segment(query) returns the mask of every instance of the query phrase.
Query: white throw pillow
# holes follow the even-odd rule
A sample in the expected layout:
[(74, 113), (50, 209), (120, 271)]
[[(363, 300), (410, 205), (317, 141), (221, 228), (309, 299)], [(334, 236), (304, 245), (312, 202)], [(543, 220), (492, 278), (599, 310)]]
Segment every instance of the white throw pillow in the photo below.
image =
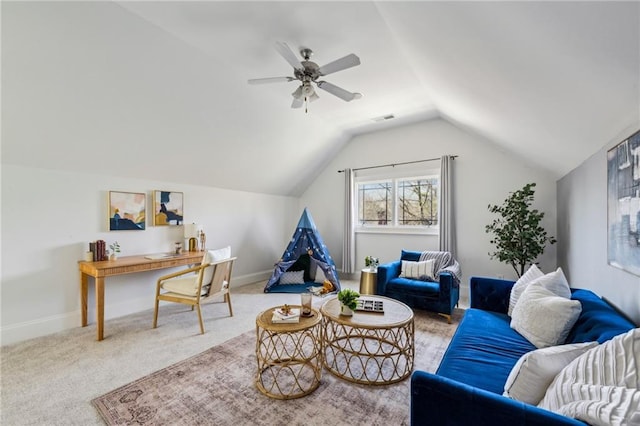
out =
[(533, 282), (529, 285), (521, 296), (514, 309), (510, 325), (514, 329), (538, 348), (548, 347), (564, 343), (571, 329), (581, 313), (582, 307), (579, 301), (557, 296), (541, 284)]
[(529, 352), (522, 356), (514, 366), (506, 381), (503, 395), (516, 400), (534, 405), (538, 404), (542, 399), (549, 386), (560, 371), (576, 358), (591, 348), (598, 346), (598, 342), (587, 342), (548, 347)]
[(529, 285), (536, 283), (542, 284), (542, 286), (556, 295), (562, 297), (569, 299), (571, 298), (571, 292), (569, 284), (560, 266), (557, 270), (547, 274), (532, 281)]
[[(231, 248), (232, 247), (228, 246), (223, 248), (212, 250), (208, 250), (205, 254), (203, 258), (203, 263), (211, 263), (222, 260), (227, 259), (231, 257)], [(203, 285), (206, 285), (210, 283), (213, 277), (215, 267), (210, 267), (205, 269), (203, 279)]]
[(536, 264), (532, 264), (528, 270), (518, 279), (511, 289), (509, 306), (508, 311), (508, 315), (511, 316), (514, 308), (518, 300), (522, 293), (530, 283), (532, 281), (545, 275), (539, 268), (538, 268)]
[(304, 271), (287, 271), (289, 272), (284, 272), (280, 278), (279, 283), (284, 285), (289, 284), (300, 284), (304, 283)]
[(551, 384), (539, 406), (563, 415), (575, 418), (593, 425), (640, 425), (640, 374), (637, 369), (640, 364), (640, 329), (636, 328), (624, 334), (617, 336), (580, 356), (573, 361), (560, 372)]
[(400, 277), (418, 279), (427, 280), (425, 279), (435, 280), (434, 271), (434, 259), (418, 262), (416, 262), (402, 260), (401, 272)]

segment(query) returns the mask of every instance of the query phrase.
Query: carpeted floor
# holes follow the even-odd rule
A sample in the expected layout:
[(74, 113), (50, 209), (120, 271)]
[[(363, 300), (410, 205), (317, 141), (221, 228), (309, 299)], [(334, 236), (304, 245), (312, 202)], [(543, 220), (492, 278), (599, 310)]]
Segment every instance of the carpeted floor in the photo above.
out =
[[(105, 341), (95, 342), (95, 324), (8, 346), (1, 347), (1, 402), (0, 425), (82, 425), (105, 424), (97, 411), (91, 404), (91, 400), (143, 377), (199, 354), (230, 339), (255, 329), (255, 317), (259, 311), (284, 303), (299, 304), (299, 294), (266, 294), (262, 292), (264, 282), (235, 288), (233, 294), (234, 317), (228, 317), (226, 306), (220, 302), (205, 306), (203, 312), (207, 333), (200, 336), (196, 314), (185, 307), (172, 304), (162, 305), (157, 329), (151, 329), (153, 310), (146, 311), (107, 321), (105, 327)], [(457, 324), (447, 325), (445, 320), (433, 314), (418, 313), (427, 317), (426, 324), (443, 328), (452, 334)], [(251, 368), (255, 366), (255, 341), (244, 339), (249, 346), (247, 358), (243, 362), (252, 374)], [(245, 391), (251, 393), (253, 401), (264, 396), (256, 391), (251, 377)], [(303, 403), (315, 394), (322, 396), (321, 387), (331, 387), (324, 381), (330, 374), (323, 371), (323, 384), (315, 393), (299, 400)], [(437, 367), (437, 360), (430, 368), (420, 364), (420, 347), (416, 347), (416, 369), (429, 369)], [(362, 398), (376, 397), (371, 393), (379, 388), (364, 387), (359, 393)], [(358, 283), (354, 281), (343, 281), (342, 286), (357, 289)], [(287, 404), (294, 401), (277, 401), (268, 399), (271, 404)], [(314, 298), (314, 307), (320, 307), (321, 299)], [(416, 337), (426, 332), (416, 326)], [(335, 419), (328, 419), (321, 410), (325, 422), (335, 423)], [(360, 387), (349, 384), (352, 393)], [(408, 413), (408, 401), (401, 403)], [(400, 384), (408, 386), (408, 380)]]
[[(234, 425), (325, 425), (329, 423), (355, 425), (409, 425), (410, 381), (374, 387), (354, 384), (338, 378), (324, 370), (322, 374), (321, 384), (313, 393), (302, 398), (287, 401), (275, 400), (260, 393), (255, 387), (256, 363), (255, 354), (256, 336), (253, 330), (195, 356), (115, 390), (93, 401), (109, 425), (128, 424), (156, 425), (191, 424)], [(416, 335), (415, 368), (434, 372), (456, 327), (448, 325), (431, 314), (417, 312), (415, 319)]]

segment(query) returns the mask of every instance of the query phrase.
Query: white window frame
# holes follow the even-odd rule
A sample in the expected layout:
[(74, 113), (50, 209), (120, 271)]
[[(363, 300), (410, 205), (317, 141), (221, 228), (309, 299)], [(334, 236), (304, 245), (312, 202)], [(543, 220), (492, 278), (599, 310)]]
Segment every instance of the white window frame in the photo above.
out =
[[(399, 210), (398, 189), (398, 182), (405, 180), (415, 180), (421, 178), (436, 178), (438, 181), (438, 202), (440, 202), (441, 191), (440, 184), (440, 173), (439, 169), (427, 169), (415, 170), (402, 171), (394, 170), (384, 173), (379, 172), (371, 173), (359, 173), (354, 179), (354, 194), (356, 194), (354, 214), (354, 229), (356, 233), (406, 234), (429, 235), (439, 235), (439, 211), (437, 212), (438, 218), (438, 225), (427, 226), (417, 225), (398, 225)], [(361, 224), (359, 218), (359, 185), (384, 182), (388, 182), (392, 182), (392, 188), (391, 201), (392, 205), (391, 214), (392, 216), (390, 225), (365, 224)]]

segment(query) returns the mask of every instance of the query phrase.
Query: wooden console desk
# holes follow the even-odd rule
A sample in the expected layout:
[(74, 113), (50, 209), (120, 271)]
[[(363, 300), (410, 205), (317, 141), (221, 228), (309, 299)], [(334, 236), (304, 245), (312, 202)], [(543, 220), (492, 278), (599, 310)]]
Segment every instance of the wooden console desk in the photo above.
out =
[(149, 259), (144, 256), (158, 256), (158, 254), (121, 257), (114, 261), (103, 261), (91, 262), (79, 261), (82, 326), (88, 326), (87, 312), (88, 304), (88, 277), (95, 277), (96, 316), (97, 326), (97, 341), (103, 340), (104, 336), (104, 281), (106, 277), (154, 270), (163, 269), (186, 265), (200, 264), (205, 252), (199, 251), (197, 252), (188, 252), (178, 255), (167, 254), (167, 256), (159, 259)]

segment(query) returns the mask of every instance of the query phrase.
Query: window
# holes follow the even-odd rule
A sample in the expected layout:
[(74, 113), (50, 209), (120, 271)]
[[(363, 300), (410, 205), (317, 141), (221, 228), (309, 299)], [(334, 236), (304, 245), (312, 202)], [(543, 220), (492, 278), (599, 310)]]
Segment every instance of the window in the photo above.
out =
[(381, 179), (356, 178), (357, 200), (357, 229), (362, 230), (402, 230), (420, 232), (438, 232), (438, 212), (439, 178), (436, 174), (413, 177), (393, 177)]

